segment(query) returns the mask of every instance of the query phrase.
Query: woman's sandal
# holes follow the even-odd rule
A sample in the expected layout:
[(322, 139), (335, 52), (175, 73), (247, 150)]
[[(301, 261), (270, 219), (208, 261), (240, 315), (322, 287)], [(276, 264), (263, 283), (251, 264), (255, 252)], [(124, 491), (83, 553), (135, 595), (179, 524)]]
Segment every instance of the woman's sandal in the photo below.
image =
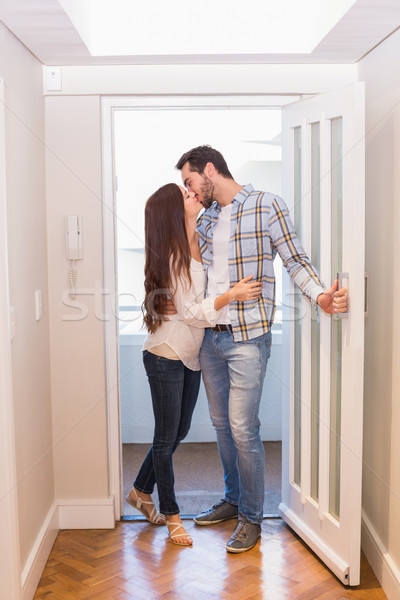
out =
[[(170, 542), (179, 546), (192, 546), (193, 542), (189, 534), (187, 533), (182, 524), (166, 520), (166, 522), (169, 532), (169, 538)], [(186, 537), (191, 541), (177, 541), (177, 538)], [(183, 529), (184, 533), (176, 533), (179, 529)], [(172, 529), (173, 525), (175, 527)]]
[[(125, 498), (126, 502), (135, 508), (142, 513), (149, 522), (156, 525), (164, 525), (165, 521), (164, 517), (157, 511), (152, 501), (145, 501), (137, 495), (135, 488), (132, 488), (131, 492), (133, 491), (137, 497), (135, 501), (130, 494)], [(152, 505), (151, 513), (146, 509), (144, 505)]]

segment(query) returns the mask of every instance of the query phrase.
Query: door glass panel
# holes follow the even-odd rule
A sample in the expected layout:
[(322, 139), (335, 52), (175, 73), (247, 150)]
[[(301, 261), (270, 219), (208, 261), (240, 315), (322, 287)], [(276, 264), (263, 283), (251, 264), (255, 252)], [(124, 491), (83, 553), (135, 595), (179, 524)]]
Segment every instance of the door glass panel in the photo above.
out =
[[(340, 450), (341, 434), (341, 391), (342, 369), (341, 358), (342, 336), (342, 321), (335, 315), (331, 320), (331, 378), (330, 401), (330, 462), (329, 485), (329, 513), (339, 519), (340, 515), (340, 460), (341, 454)], [(332, 257), (332, 276), (335, 277), (337, 273), (342, 271), (342, 118), (338, 118), (331, 121), (331, 189)]]
[[(311, 319), (311, 497), (318, 501), (319, 456), (319, 436), (320, 392), (320, 320), (319, 313), (313, 311)], [(312, 123), (311, 130), (311, 217), (312, 222), (311, 237), (311, 261), (318, 271), (320, 271), (320, 123)]]
[[(301, 295), (296, 286), (294, 293), (294, 302), (295, 306), (294, 315), (294, 354), (295, 358), (294, 377), (294, 481), (297, 485), (301, 485), (301, 470), (300, 466), (301, 462)], [(301, 137), (301, 126), (294, 128), (294, 227), (301, 240)]]

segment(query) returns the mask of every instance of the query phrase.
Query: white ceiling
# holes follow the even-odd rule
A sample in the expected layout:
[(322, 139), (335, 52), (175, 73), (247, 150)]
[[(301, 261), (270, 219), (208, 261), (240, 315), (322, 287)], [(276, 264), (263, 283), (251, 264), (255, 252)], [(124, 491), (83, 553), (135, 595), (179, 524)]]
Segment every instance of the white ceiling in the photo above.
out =
[(0, 19), (15, 36), (45, 65), (97, 65), (120, 64), (237, 63), (355, 63), (400, 27), (400, 0), (358, 0), (343, 18), (328, 34), (311, 54), (206, 55), (132, 56), (92, 57), (72, 23), (57, 0), (0, 0)]

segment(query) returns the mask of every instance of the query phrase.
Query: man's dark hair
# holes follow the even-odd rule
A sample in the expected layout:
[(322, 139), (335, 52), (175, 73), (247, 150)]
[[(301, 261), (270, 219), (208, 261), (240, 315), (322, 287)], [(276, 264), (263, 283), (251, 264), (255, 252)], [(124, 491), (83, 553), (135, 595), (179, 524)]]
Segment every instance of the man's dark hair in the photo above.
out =
[(226, 161), (220, 152), (208, 145), (205, 145), (196, 147), (182, 155), (176, 165), (177, 169), (181, 170), (185, 163), (189, 161), (190, 169), (195, 172), (203, 173), (207, 163), (212, 163), (219, 174), (228, 179), (233, 179), (232, 175), (229, 170)]

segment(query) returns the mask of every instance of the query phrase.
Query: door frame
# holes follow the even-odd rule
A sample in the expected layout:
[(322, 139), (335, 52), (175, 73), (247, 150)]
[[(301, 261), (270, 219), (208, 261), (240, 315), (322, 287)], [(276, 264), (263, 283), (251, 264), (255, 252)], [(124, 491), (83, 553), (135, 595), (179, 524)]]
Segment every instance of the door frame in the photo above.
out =
[(104, 97), (101, 100), (102, 148), (103, 241), (104, 314), (107, 315), (104, 321), (105, 345), (105, 363), (107, 406), (108, 457), (109, 469), (109, 493), (114, 499), (114, 513), (116, 521), (121, 518), (123, 502), (122, 493), (121, 426), (121, 418), (119, 380), (119, 356), (118, 323), (115, 317), (115, 308), (117, 304), (117, 281), (116, 276), (117, 262), (115, 217), (116, 213), (114, 148), (113, 115), (116, 110), (189, 109), (246, 108), (264, 108), (277, 109), (300, 98), (299, 94), (292, 93), (283, 95), (261, 95), (257, 94), (200, 96), (184, 95), (165, 96), (159, 95), (153, 96)]

